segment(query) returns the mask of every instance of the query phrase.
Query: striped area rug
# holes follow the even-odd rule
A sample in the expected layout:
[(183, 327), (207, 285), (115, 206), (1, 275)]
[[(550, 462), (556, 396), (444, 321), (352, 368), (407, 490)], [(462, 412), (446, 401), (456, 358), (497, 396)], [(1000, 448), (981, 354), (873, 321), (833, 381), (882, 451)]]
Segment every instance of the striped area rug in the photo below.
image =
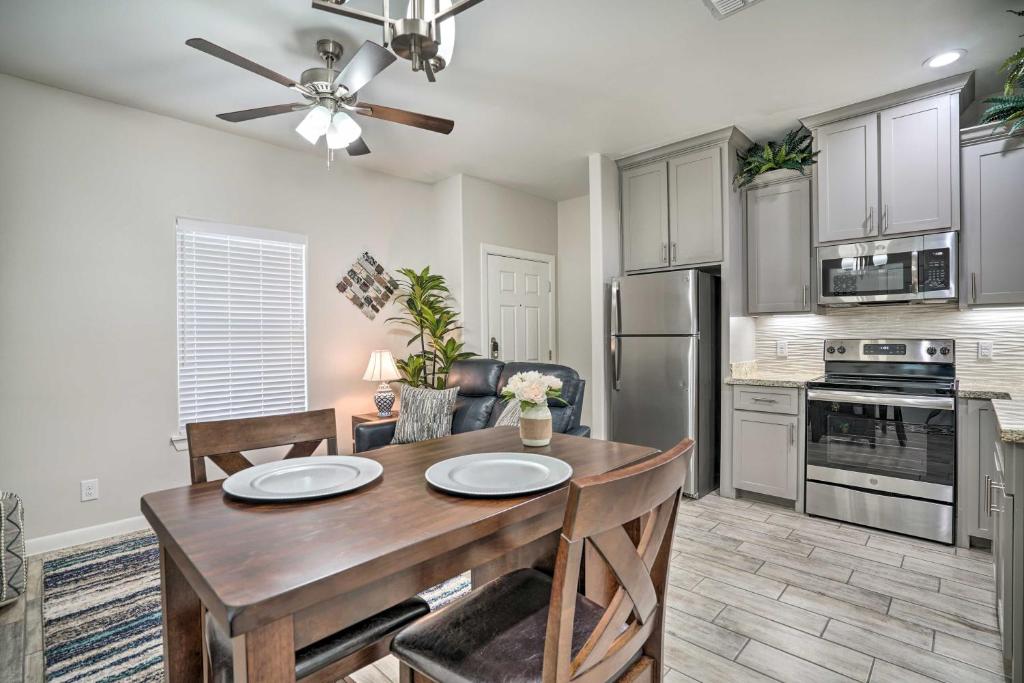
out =
[[(47, 556), (43, 564), (43, 619), (46, 680), (54, 682), (145, 681), (163, 681), (162, 636), (159, 576), (159, 551), (155, 536), (149, 532), (140, 532), (87, 545), (79, 546)], [(434, 610), (466, 594), (470, 588), (470, 576), (467, 572), (420, 594)]]
[(50, 556), (43, 562), (43, 618), (45, 670), (47, 681), (163, 681), (159, 571), (159, 552), (155, 536), (148, 532), (141, 532), (63, 551)]

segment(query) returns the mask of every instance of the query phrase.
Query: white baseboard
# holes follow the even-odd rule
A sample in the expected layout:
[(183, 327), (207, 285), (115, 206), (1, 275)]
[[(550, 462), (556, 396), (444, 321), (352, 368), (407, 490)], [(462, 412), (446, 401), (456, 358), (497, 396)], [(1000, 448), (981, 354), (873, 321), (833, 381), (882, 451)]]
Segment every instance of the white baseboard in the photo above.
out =
[(110, 537), (151, 528), (142, 515), (102, 524), (68, 531), (41, 537), (28, 539), (26, 543), (26, 554), (31, 556), (49, 552)]

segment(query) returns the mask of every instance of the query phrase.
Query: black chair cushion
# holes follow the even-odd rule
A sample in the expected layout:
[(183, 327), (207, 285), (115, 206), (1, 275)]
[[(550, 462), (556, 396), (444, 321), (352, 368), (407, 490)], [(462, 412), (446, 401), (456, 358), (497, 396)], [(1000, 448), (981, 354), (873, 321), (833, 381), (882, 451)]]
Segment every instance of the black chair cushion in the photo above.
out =
[[(448, 683), (532, 683), (541, 681), (549, 602), (552, 588), (551, 578), (536, 570), (522, 569), (503, 576), (475, 591), (465, 598), (408, 626), (395, 636), (391, 648), (396, 656), (416, 670), (437, 681)], [(604, 609), (582, 596), (577, 596), (572, 652), (577, 654), (600, 619)]]
[[(414, 597), (301, 649), (296, 652), (296, 679), (302, 679), (350, 655), (397, 630), (429, 612), (429, 606), (422, 598)], [(232, 649), (231, 640), (207, 612), (206, 618), (208, 639), (214, 683), (233, 683)]]
[(495, 396), (498, 392), (498, 384), (504, 365), (501, 361), (489, 359), (473, 359), (469, 361), (457, 361), (453, 363), (447, 378), (446, 387), (459, 387), (459, 396)]
[(498, 399), (494, 395), (486, 396), (467, 396), (462, 393), (462, 387), (456, 402), (452, 420), (451, 433), (455, 434), (482, 429), (488, 426), (488, 422), (491, 417), (493, 408)]

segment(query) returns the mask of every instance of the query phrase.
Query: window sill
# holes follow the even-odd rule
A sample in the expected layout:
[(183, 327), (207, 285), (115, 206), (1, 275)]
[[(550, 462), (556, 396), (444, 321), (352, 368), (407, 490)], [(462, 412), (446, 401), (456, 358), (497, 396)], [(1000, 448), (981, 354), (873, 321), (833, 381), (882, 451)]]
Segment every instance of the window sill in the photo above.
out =
[(175, 434), (170, 437), (170, 442), (177, 452), (184, 452), (188, 451), (187, 438), (184, 434)]

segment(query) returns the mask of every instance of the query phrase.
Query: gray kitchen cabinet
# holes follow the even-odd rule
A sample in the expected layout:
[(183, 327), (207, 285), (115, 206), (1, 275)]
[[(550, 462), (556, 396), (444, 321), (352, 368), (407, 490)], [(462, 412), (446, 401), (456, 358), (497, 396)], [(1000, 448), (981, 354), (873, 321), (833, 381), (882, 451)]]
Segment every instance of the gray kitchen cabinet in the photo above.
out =
[(799, 176), (795, 178), (760, 186), (753, 186), (746, 190), (747, 304), (748, 314), (767, 313), (805, 312), (810, 310), (810, 262), (810, 177)]
[(668, 160), (669, 185), (669, 236), (671, 265), (675, 266), (719, 262), (723, 260), (723, 230), (721, 150), (718, 146), (687, 153)]
[(815, 148), (820, 151), (817, 164), (818, 200), (818, 242), (845, 241), (870, 237), (878, 234), (878, 125), (877, 114), (873, 113), (822, 126), (815, 134)]
[(996, 611), (1002, 644), (1005, 672), (1014, 683), (1024, 680), (1024, 584), (1024, 511), (1015, 499), (1024, 478), (1024, 472), (1018, 460), (1024, 456), (1024, 446), (998, 441), (994, 454), (994, 474), (991, 491), (993, 518), (993, 560), (995, 567)]
[(952, 228), (952, 159), (955, 152), (954, 137), (951, 133), (950, 100), (949, 96), (937, 96), (889, 108), (880, 112), (880, 171), (879, 178), (881, 194), (880, 234), (885, 236), (933, 230), (943, 230)]
[(797, 499), (798, 474), (799, 417), (794, 415), (735, 410), (733, 414), (733, 434), (734, 472), (733, 477), (735, 488), (785, 499)]
[[(964, 416), (958, 447), (958, 472), (965, 479), (961, 504), (961, 524), (965, 525), (965, 533), (967, 537), (991, 539), (993, 520), (989, 496), (989, 489), (994, 472), (993, 456), (999, 436), (997, 422), (990, 402), (986, 400), (969, 400), (959, 408)], [(968, 539), (963, 539), (965, 546)]]
[(961, 158), (963, 189), (963, 242), (965, 269), (963, 288), (968, 304), (996, 304), (1003, 305), (1024, 303), (1024, 270), (1021, 266), (1021, 256), (1024, 252), (1024, 233), (1020, 217), (1024, 214), (1024, 196), (1020, 181), (1024, 176), (1024, 134), (1007, 137), (999, 124), (965, 129), (961, 134)]
[(669, 216), (667, 166), (666, 161), (659, 161), (623, 171), (621, 175), (623, 252), (625, 272), (637, 271), (669, 266), (668, 236), (669, 232)]
[(959, 116), (974, 98), (973, 73), (955, 76), (801, 119), (814, 136), (814, 148), (820, 151), (814, 188), (814, 231), (817, 244), (869, 240), (893, 236), (960, 229), (960, 156), (958, 152)]

